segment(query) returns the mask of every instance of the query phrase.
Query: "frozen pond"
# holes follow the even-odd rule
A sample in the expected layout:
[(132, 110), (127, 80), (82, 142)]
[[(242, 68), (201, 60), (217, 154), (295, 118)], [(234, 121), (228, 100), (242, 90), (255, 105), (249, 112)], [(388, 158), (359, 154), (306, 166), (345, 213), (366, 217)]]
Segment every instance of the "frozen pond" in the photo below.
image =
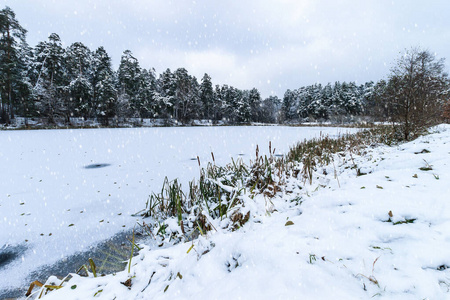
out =
[(177, 178), (186, 186), (188, 181), (199, 175), (198, 156), (203, 166), (210, 160), (212, 151), (217, 164), (222, 165), (230, 162), (230, 157), (241, 158), (246, 162), (255, 156), (255, 147), (259, 144), (260, 154), (267, 154), (270, 140), (277, 156), (286, 153), (295, 142), (324, 134), (336, 136), (356, 129), (266, 126), (262, 127), (211, 127), (112, 129), (0, 131), (0, 249), (14, 249), (18, 251), (5, 251), (0, 258), (0, 291), (6, 290), (9, 286), (28, 285), (27, 276), (42, 266), (55, 263), (77, 253), (89, 250), (92, 246), (121, 232), (131, 230), (137, 220), (130, 215), (145, 207), (145, 203), (151, 192), (160, 190), (165, 175), (171, 180)]

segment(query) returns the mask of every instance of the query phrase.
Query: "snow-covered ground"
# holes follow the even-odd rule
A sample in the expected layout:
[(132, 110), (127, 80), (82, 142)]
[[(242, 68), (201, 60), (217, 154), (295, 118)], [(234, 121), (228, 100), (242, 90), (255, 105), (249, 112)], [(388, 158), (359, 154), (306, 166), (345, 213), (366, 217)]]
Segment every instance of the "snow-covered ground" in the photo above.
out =
[[(335, 135), (352, 130), (331, 128), (257, 127), (193, 127), (187, 128), (52, 130), (12, 131), (0, 131), (0, 252), (12, 249), (21, 255), (7, 264), (0, 265), (0, 292), (12, 287), (30, 285), (26, 278), (29, 273), (46, 264), (52, 264), (75, 253), (86, 250), (93, 245), (123, 230), (131, 230), (137, 219), (130, 216), (144, 207), (149, 193), (160, 190), (165, 176), (171, 179), (179, 178), (184, 185), (198, 175), (199, 169), (196, 157), (200, 158), (203, 165), (210, 160), (213, 151), (217, 165), (229, 163), (231, 157), (241, 157), (247, 161), (255, 155), (255, 149), (258, 144), (262, 154), (268, 152), (268, 142), (272, 141), (272, 149), (276, 147), (276, 153), (284, 153), (297, 141), (323, 134)], [(0, 261), (7, 258), (1, 256)]]
[[(64, 288), (49, 293), (46, 299), (298, 299), (450, 299), (450, 126), (441, 125), (438, 132), (399, 146), (370, 148), (364, 156), (337, 156), (334, 164), (320, 171), (312, 186), (293, 179), (286, 185), (286, 192), (269, 201), (261, 195), (246, 203), (254, 206), (251, 220), (236, 232), (228, 232), (217, 227), (206, 236), (190, 242), (163, 249), (144, 249), (133, 260), (130, 273), (126, 271), (104, 277), (90, 278), (76, 276), (66, 283)], [(355, 176), (358, 168), (367, 175)], [(48, 283), (60, 284), (53, 278)]]

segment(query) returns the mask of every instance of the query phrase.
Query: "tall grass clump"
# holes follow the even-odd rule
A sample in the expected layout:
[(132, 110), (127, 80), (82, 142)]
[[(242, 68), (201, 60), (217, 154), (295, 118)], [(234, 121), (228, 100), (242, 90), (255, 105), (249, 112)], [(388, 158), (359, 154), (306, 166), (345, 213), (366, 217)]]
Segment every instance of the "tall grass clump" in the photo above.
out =
[(361, 131), (355, 134), (347, 134), (334, 138), (321, 135), (317, 138), (302, 141), (291, 147), (285, 158), (276, 162), (279, 166), (281, 163), (285, 167), (287, 176), (292, 176), (297, 178), (300, 173), (302, 176), (302, 182), (312, 184), (313, 178), (313, 174), (319, 167), (327, 165), (334, 162), (335, 155), (339, 155), (345, 157), (348, 153), (351, 157), (352, 154), (362, 155), (366, 147), (381, 144), (391, 145), (399, 142), (391, 127), (385, 126), (372, 128)]
[[(210, 162), (205, 168), (200, 168), (200, 179), (190, 181), (188, 191), (184, 192), (180, 183), (176, 180), (170, 181), (166, 178), (160, 192), (152, 194), (147, 201), (145, 209), (135, 214), (144, 217), (152, 217), (154, 223), (150, 222), (150, 230), (154, 229), (159, 236), (163, 238), (169, 236), (177, 241), (188, 239), (205, 233), (214, 227), (211, 221), (217, 219), (231, 221), (226, 226), (234, 230), (241, 226), (248, 220), (248, 216), (243, 214), (243, 193), (246, 187), (250, 172), (249, 168), (239, 159), (223, 167)], [(176, 218), (176, 226), (168, 221)]]

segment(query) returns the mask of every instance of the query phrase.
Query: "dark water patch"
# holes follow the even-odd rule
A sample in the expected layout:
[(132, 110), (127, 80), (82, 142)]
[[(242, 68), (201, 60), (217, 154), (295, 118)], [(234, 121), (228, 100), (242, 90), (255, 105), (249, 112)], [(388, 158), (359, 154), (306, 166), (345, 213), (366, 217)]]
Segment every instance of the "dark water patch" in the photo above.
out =
[(2, 268), (8, 264), (16, 258), (17, 258), (18, 254), (14, 252), (4, 251), (2, 252), (0, 252), (0, 268)]
[(126, 264), (124, 261), (128, 261), (131, 251), (131, 244), (128, 240), (132, 239), (132, 232), (122, 232), (95, 246), (84, 252), (79, 253), (63, 259), (52, 265), (44, 267), (32, 273), (29, 277), (32, 281), (41, 279), (44, 280), (51, 275), (62, 277), (66, 276), (67, 274), (76, 272), (83, 264), (89, 265), (88, 259), (92, 257), (97, 269), (97, 274), (110, 274), (124, 270)]
[[(27, 285), (4, 291), (0, 291), (0, 299), (17, 298), (24, 297), (31, 282), (37, 280), (43, 283), (52, 275), (56, 276), (61, 279), (71, 273), (76, 273), (82, 265), (89, 266), (89, 258), (92, 258), (96, 266), (96, 271), (98, 276), (119, 272), (124, 270), (131, 253), (131, 243), (127, 240), (132, 240), (132, 232), (128, 231), (119, 233), (112, 237), (92, 247), (87, 251), (78, 253), (58, 261), (54, 264), (41, 267), (35, 270), (29, 274), (26, 280)], [(135, 243), (143, 242), (143, 237), (135, 235)], [(86, 275), (83, 269), (79, 274)], [(136, 248), (134, 253), (137, 253)]]
[(5, 267), (10, 263), (12, 262), (21, 256), (21, 254), (25, 252), (27, 248), (25, 246), (21, 245), (13, 245), (15, 246), (8, 245), (4, 245), (0, 250), (0, 269), (1, 269)]
[(106, 167), (110, 166), (112, 164), (104, 163), (98, 163), (96, 164), (92, 164), (84, 166), (85, 169), (94, 169)]
[[(0, 269), (6, 268), (11, 263), (15, 261), (20, 258), (23, 253), (29, 248), (23, 245), (13, 245), (15, 246), (8, 245), (4, 245), (0, 250)], [(16, 290), (8, 290), (4, 291), (0, 291), (0, 299), (17, 298), (25, 295), (26, 290), (20, 293)]]
[(423, 150), (418, 152), (414, 152), (414, 154), (426, 154), (431, 152), (427, 149), (423, 149)]

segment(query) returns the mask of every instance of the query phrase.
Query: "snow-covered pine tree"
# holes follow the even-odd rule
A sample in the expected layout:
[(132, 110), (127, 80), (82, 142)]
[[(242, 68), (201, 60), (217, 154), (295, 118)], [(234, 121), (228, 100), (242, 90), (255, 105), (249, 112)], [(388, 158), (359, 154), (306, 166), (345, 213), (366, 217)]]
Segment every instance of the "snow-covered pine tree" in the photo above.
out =
[(345, 96), (343, 92), (342, 85), (339, 81), (333, 85), (333, 89), (331, 105), (330, 112), (330, 118), (334, 121), (342, 121), (342, 119), (345, 114), (345, 108), (344, 104), (346, 100), (345, 101)]
[(159, 94), (157, 98), (158, 103), (161, 108), (161, 116), (167, 118), (174, 118), (174, 111), (175, 97), (177, 86), (175, 75), (173, 74), (169, 68), (160, 75), (157, 83), (159, 88)]
[(373, 81), (369, 81), (362, 85), (360, 85), (358, 90), (361, 106), (361, 114), (368, 116), (366, 109), (368, 105), (369, 100), (374, 90), (374, 85), (375, 85)]
[(154, 117), (158, 111), (158, 107), (156, 99), (156, 79), (154, 75), (153, 70), (142, 69), (139, 78), (139, 83), (136, 103), (138, 103), (138, 113), (141, 118), (148, 117)]
[(358, 89), (355, 83), (351, 82), (347, 83), (345, 81), (342, 85), (343, 95), (344, 103), (343, 101), (344, 109), (347, 115), (354, 116), (360, 114), (362, 110), (361, 107), (362, 107), (361, 102), (361, 98), (359, 95)]
[(278, 122), (280, 107), (281, 109), (281, 100), (276, 96), (270, 96), (262, 101), (261, 110), (261, 122), (266, 123), (274, 123)]
[(33, 66), (33, 55), (32, 48), (24, 41), (18, 48), (18, 58), (17, 63), (15, 67), (20, 71), (20, 76), (13, 86), (14, 95), (16, 100), (14, 102), (16, 105), (15, 111), (17, 115), (24, 117), (25, 125), (28, 126), (28, 119), (37, 115), (36, 110), (36, 102), (33, 96), (33, 91), (32, 78), (34, 75), (32, 64)]
[(261, 120), (261, 104), (262, 100), (259, 91), (255, 88), (254, 88), (249, 91), (248, 97), (248, 101), (250, 106), (251, 112), (251, 121), (256, 122), (260, 122)]
[(301, 121), (308, 121), (310, 116), (311, 117), (312, 117), (311, 113), (312, 93), (311, 86), (305, 86), (295, 90), (296, 94), (296, 99), (295, 104), (296, 114), (297, 118)]
[(194, 76), (190, 76), (191, 82), (191, 86), (189, 98), (191, 99), (191, 102), (189, 115), (189, 119), (200, 119), (205, 114), (203, 113), (205, 110), (203, 106), (203, 102), (200, 99), (200, 85), (196, 77)]
[(26, 42), (26, 31), (18, 22), (12, 9), (7, 6), (0, 11), (0, 122), (7, 122), (15, 117), (15, 109), (21, 106), (21, 99), (29, 94), (29, 82), (28, 78), (23, 76), (27, 74), (27, 64), (25, 54), (27, 51), (28, 46)]
[(137, 58), (135, 58), (130, 50), (125, 50), (121, 56), (121, 60), (118, 71), (118, 84), (119, 96), (122, 102), (128, 106), (128, 116), (135, 116), (139, 117), (141, 110), (142, 102), (141, 104), (138, 97), (139, 85), (139, 79), (141, 75), (141, 69), (138, 62)]
[(96, 112), (97, 116), (102, 122), (103, 124), (107, 126), (110, 124), (110, 120), (116, 116), (117, 116), (118, 106), (116, 83), (113, 76), (106, 77), (97, 83), (96, 88), (97, 92), (96, 96), (97, 102)]
[(251, 95), (250, 91), (240, 91), (236, 90), (234, 94), (236, 105), (236, 112), (234, 113), (236, 116), (236, 120), (239, 122), (247, 123), (251, 121), (252, 121), (252, 108), (250, 103), (251, 99)]
[(200, 100), (202, 104), (203, 110), (202, 117), (208, 119), (213, 119), (214, 117), (214, 93), (213, 86), (211, 81), (211, 77), (206, 73), (205, 73), (201, 81), (199, 95), (200, 93)]
[(331, 83), (326, 83), (328, 84), (324, 86), (322, 92), (322, 98), (323, 106), (325, 107), (326, 111), (326, 119), (328, 120), (330, 118), (331, 110), (333, 99), (333, 89), (331, 85)]
[(239, 112), (239, 102), (241, 101), (242, 93), (238, 90), (231, 86), (223, 85), (221, 89), (221, 93), (223, 102), (223, 118), (232, 124), (238, 120)]
[(326, 120), (328, 117), (327, 113), (328, 109), (325, 102), (323, 98), (323, 89), (321, 84), (315, 84), (310, 88), (311, 94), (311, 102), (309, 112), (310, 110), (310, 115), (314, 117), (314, 119), (319, 120)]
[(64, 52), (59, 35), (53, 33), (49, 36), (48, 41), (37, 43), (39, 44), (35, 47), (34, 58), (35, 58), (34, 67), (38, 73), (34, 86), (33, 91), (37, 100), (38, 109), (41, 116), (47, 118), (48, 123), (53, 124), (63, 115), (64, 105), (64, 97), (67, 97), (66, 81), (67, 82), (66, 72), (64, 68)]
[(184, 68), (179, 68), (174, 72), (176, 85), (174, 107), (173, 105), (174, 111), (174, 116), (178, 121), (185, 122), (188, 120), (191, 106), (190, 91), (191, 93), (191, 80), (187, 70)]
[(215, 86), (214, 95), (213, 115), (213, 119), (215, 120), (219, 120), (223, 119), (223, 112), (225, 107), (224, 96), (222, 93), (222, 90), (219, 84)]
[(73, 44), (66, 49), (65, 56), (66, 69), (67, 69), (69, 97), (66, 101), (67, 120), (70, 124), (70, 116), (75, 114), (86, 119), (93, 117), (95, 109), (93, 101), (92, 72), (92, 54), (88, 47), (81, 43), (78, 42)]
[(283, 99), (281, 109), (281, 117), (283, 122), (287, 122), (292, 121), (297, 118), (296, 117), (297, 112), (296, 105), (296, 91), (291, 91), (289, 88), (285, 93)]
[(20, 56), (20, 63), (23, 64), (20, 68), (21, 70), (21, 80), (17, 81), (15, 87), (17, 99), (17, 107), (16, 111), (18, 115), (24, 117), (25, 125), (28, 126), (28, 122), (29, 118), (37, 116), (36, 107), (36, 102), (33, 96), (33, 90), (32, 79), (31, 79), (33, 75), (32, 62), (33, 61), (31, 48), (27, 46), (23, 46), (19, 54)]
[(110, 119), (116, 116), (118, 101), (117, 97), (116, 77), (112, 67), (111, 59), (106, 51), (103, 47), (99, 47), (93, 54), (92, 65), (91, 85), (93, 89), (93, 105), (95, 108), (95, 114), (101, 121), (104, 125), (108, 126)]

